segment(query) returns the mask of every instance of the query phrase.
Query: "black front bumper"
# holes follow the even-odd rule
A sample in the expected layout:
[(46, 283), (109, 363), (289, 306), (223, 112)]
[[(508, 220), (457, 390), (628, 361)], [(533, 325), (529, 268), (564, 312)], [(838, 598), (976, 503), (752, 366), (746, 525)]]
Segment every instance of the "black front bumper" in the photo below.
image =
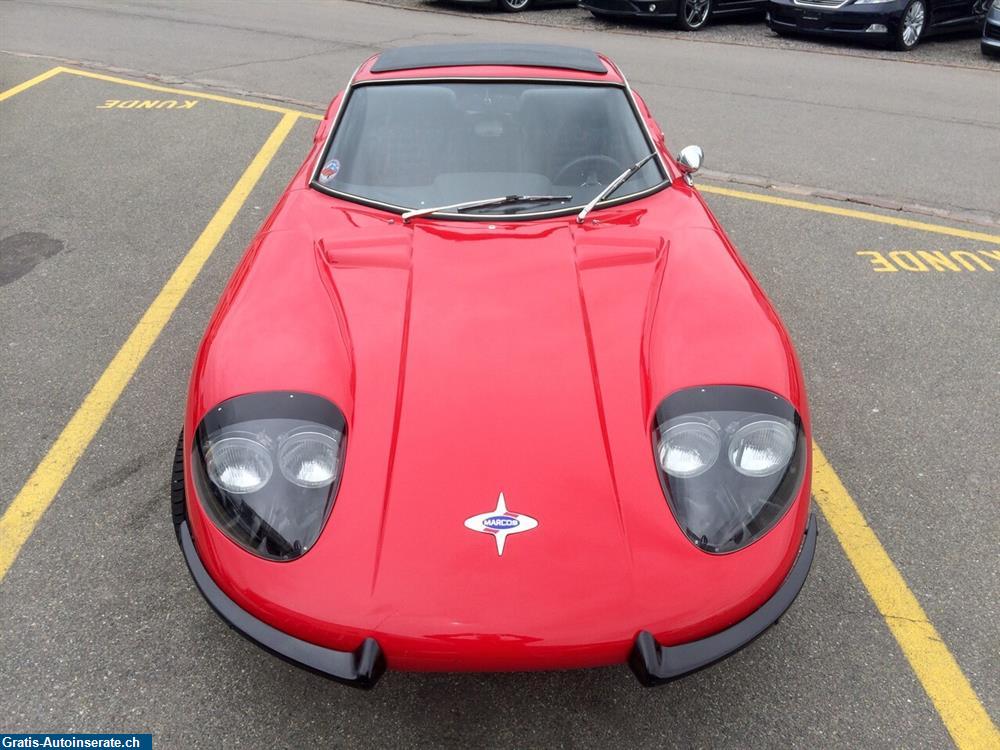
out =
[[(888, 3), (866, 4), (850, 4), (837, 8), (798, 4), (792, 0), (769, 0), (767, 7), (769, 27), (774, 31), (799, 34), (874, 40), (882, 40), (895, 33), (899, 26), (908, 0), (894, 0)], [(868, 31), (873, 25), (884, 26), (886, 31)]]
[(204, 597), (220, 617), (237, 632), (275, 655), (300, 667), (347, 685), (363, 689), (373, 688), (386, 669), (386, 659), (378, 643), (372, 638), (366, 638), (354, 652), (342, 652), (322, 647), (293, 637), (278, 630), (256, 618), (230, 599), (214, 582), (204, 567), (195, 549), (186, 519), (175, 528), (186, 563), (197, 586)]
[[(349, 686), (365, 689), (373, 688), (386, 670), (386, 658), (376, 640), (368, 637), (354, 652), (336, 651), (301, 640), (280, 631), (253, 616), (228, 597), (211, 578), (197, 554), (186, 519), (176, 526), (177, 537), (190, 572), (200, 592), (220, 617), (237, 632), (273, 654), (295, 665)], [(670, 647), (661, 646), (648, 631), (639, 632), (628, 663), (642, 685), (649, 687), (664, 684), (711, 665), (749, 644), (779, 619), (792, 603), (803, 586), (815, 553), (817, 529), (815, 517), (810, 516), (802, 545), (795, 563), (781, 586), (771, 598), (747, 618), (719, 633), (697, 641)]]
[(676, 19), (678, 4), (677, 0), (618, 0), (581, 0), (579, 7), (600, 15), (656, 19)]
[(772, 597), (748, 617), (725, 630), (703, 639), (681, 645), (665, 647), (658, 644), (652, 634), (646, 631), (639, 632), (629, 660), (629, 665), (641, 683), (648, 687), (664, 684), (709, 666), (732, 654), (752, 642), (780, 618), (793, 602), (804, 584), (815, 554), (817, 527), (815, 516), (811, 515), (807, 525), (804, 539), (797, 558), (785, 580)]

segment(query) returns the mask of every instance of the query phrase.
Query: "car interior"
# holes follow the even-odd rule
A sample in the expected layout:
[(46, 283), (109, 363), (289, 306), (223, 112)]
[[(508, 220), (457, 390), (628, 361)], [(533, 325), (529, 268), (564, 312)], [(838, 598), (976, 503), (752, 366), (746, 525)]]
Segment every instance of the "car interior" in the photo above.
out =
[[(511, 194), (528, 195), (548, 194), (571, 195), (573, 205), (585, 203), (619, 174), (650, 152), (646, 139), (622, 88), (613, 86), (487, 82), (457, 83), (445, 84), (389, 84), (357, 87), (351, 95), (325, 160), (338, 160), (339, 172), (323, 187), (407, 208), (441, 205)], [(634, 193), (656, 185), (663, 179), (659, 166), (652, 161), (631, 180), (621, 194)], [(523, 211), (532, 208), (523, 205), (503, 211)]]

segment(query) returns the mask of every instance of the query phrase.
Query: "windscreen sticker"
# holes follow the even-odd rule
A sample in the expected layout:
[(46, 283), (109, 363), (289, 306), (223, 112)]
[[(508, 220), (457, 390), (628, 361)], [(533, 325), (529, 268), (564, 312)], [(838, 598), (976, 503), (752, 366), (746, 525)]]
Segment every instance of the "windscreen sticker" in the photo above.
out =
[(324, 185), (333, 181), (336, 177), (340, 170), (341, 166), (338, 159), (330, 159), (323, 167), (319, 174), (319, 182)]

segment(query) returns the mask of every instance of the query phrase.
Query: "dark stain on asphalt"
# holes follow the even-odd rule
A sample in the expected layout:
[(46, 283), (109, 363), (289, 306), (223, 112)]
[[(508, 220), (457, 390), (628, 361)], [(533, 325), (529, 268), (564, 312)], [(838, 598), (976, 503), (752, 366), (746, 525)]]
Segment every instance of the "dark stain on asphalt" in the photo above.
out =
[(57, 254), (64, 249), (64, 242), (53, 238), (44, 233), (32, 232), (21, 232), (0, 239), (0, 286), (11, 283), (32, 271), (40, 262)]
[(157, 519), (172, 528), (170, 518), (170, 482), (168, 478), (145, 487), (143, 491), (133, 498), (134, 502), (127, 506), (126, 513), (122, 521), (122, 528), (131, 531), (137, 531), (155, 527)]
[[(132, 477), (137, 474), (144, 468), (155, 463), (160, 454), (147, 452), (130, 459), (101, 478), (90, 484), (90, 490), (96, 493), (103, 493), (121, 486)], [(166, 472), (162, 476), (170, 476)]]
[[(120, 521), (121, 528), (128, 530), (138, 530), (149, 527), (157, 516), (165, 520), (169, 517), (170, 478), (173, 456), (171, 449), (149, 451), (133, 456), (88, 485), (89, 492), (100, 495), (117, 495), (131, 498), (124, 504), (124, 516)], [(162, 467), (164, 456), (168, 456), (170, 466)], [(137, 493), (131, 487), (141, 487)], [(155, 478), (150, 481), (150, 474)]]

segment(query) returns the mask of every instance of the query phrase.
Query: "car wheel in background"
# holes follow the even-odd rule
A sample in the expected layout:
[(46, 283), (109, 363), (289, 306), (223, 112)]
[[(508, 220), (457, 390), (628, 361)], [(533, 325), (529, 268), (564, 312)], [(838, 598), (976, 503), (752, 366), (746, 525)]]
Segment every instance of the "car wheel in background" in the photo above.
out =
[(896, 50), (907, 51), (913, 49), (919, 42), (925, 30), (927, 21), (927, 10), (924, 0), (911, 0), (904, 10), (893, 40)]
[(532, 0), (497, 0), (497, 7), (501, 10), (508, 12), (519, 12), (530, 8)]
[(699, 29), (706, 25), (711, 14), (712, 6), (712, 0), (680, 0), (678, 8), (677, 25), (682, 29), (689, 31), (694, 31)]

